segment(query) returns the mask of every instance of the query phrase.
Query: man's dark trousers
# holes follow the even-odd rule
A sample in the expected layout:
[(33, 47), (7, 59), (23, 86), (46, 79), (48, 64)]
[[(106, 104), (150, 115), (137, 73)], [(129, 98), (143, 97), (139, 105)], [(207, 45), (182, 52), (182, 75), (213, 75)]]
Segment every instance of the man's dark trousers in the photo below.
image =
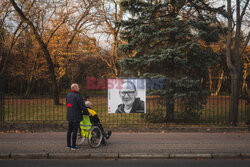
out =
[[(70, 121), (68, 123), (67, 141), (67, 146), (70, 147), (71, 145), (71, 133), (72, 135), (72, 147), (76, 147), (76, 144), (77, 132), (79, 128), (80, 124), (80, 122)], [(72, 133), (73, 131), (73, 135)]]

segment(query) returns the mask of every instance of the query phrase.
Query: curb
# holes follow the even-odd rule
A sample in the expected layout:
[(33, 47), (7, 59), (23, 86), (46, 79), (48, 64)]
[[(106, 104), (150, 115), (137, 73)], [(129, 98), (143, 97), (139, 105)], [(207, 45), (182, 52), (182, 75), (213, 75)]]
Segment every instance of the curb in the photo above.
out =
[(13, 159), (13, 160), (20, 159), (235, 159), (239, 158), (244, 159), (250, 159), (250, 152), (248, 153), (189, 153), (179, 154), (171, 153), (173, 154), (165, 153), (86, 153), (75, 152), (71, 153), (0, 153), (0, 160)]
[(226, 159), (237, 158), (241, 158), (241, 153), (215, 153), (211, 155), (213, 159)]
[(10, 153), (10, 159), (47, 159), (48, 157), (48, 153)]
[(90, 158), (90, 154), (88, 153), (82, 153), (76, 152), (74, 153), (48, 153), (48, 155), (47, 159), (88, 159)]
[(90, 153), (90, 158), (93, 159), (118, 159), (119, 157), (119, 153)]
[(241, 156), (243, 158), (245, 158), (248, 159), (246, 158), (250, 159), (250, 153), (242, 153)]
[(212, 155), (210, 154), (195, 154), (191, 153), (193, 154), (170, 154), (170, 158), (173, 159), (198, 159), (196, 158), (203, 159), (211, 159), (212, 157)]
[(119, 156), (119, 158), (124, 159), (151, 159), (149, 158), (156, 159), (169, 159), (170, 155), (167, 153), (151, 153), (153, 154), (147, 153), (120, 153)]
[(0, 154), (0, 159), (10, 159), (11, 155), (11, 153), (4, 153)]

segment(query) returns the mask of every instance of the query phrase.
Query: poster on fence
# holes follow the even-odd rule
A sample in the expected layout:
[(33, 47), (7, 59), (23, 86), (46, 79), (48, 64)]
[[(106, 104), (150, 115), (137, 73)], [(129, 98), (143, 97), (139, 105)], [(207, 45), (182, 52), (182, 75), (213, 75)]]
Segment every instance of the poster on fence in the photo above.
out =
[(108, 113), (146, 113), (146, 79), (108, 79)]

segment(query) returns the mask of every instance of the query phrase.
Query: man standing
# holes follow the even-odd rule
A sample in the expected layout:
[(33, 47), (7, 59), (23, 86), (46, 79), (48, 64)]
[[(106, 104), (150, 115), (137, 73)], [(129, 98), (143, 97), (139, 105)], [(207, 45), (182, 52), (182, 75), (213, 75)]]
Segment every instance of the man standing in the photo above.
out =
[[(85, 105), (84, 101), (79, 92), (80, 89), (78, 84), (74, 83), (71, 86), (71, 92), (67, 94), (66, 100), (67, 110), (68, 129), (67, 136), (67, 148), (71, 148), (71, 150), (75, 150), (81, 148), (78, 146), (76, 146), (76, 142), (77, 134), (80, 124), (80, 121), (82, 121), (82, 114), (85, 115), (89, 115), (89, 113)], [(71, 143), (71, 135), (72, 137), (72, 146)]]

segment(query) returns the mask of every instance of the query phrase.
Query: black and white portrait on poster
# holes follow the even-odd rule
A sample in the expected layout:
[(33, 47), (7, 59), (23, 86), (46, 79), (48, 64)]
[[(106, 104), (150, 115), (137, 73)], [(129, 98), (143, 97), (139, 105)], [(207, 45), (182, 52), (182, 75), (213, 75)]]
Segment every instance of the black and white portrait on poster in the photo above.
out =
[(146, 79), (109, 79), (108, 82), (108, 113), (146, 113)]

